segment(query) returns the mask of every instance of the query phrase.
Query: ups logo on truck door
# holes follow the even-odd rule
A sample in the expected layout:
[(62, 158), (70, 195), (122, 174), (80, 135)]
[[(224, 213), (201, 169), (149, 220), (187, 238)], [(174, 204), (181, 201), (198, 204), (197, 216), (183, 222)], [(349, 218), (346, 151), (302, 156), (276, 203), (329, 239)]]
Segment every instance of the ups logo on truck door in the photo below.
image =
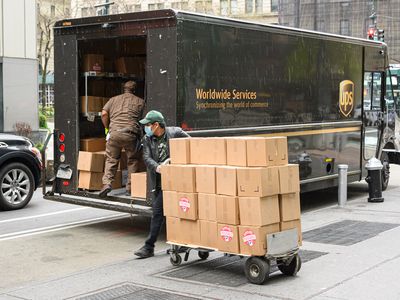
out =
[(348, 117), (351, 113), (353, 111), (354, 105), (354, 84), (352, 81), (348, 80), (343, 80), (345, 81), (340, 82), (340, 86), (339, 105), (340, 111), (343, 116)]

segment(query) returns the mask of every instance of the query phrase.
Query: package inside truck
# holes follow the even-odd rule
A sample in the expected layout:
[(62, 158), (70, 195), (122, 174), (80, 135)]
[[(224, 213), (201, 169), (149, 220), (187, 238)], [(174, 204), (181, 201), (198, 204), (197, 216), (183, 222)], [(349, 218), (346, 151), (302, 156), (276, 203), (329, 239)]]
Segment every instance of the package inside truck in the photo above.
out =
[[(135, 94), (144, 99), (146, 52), (146, 39), (142, 37), (131, 37), (129, 38), (118, 38), (82, 40), (78, 42), (79, 85), (79, 130), (80, 142), (78, 163), (79, 177), (79, 188), (90, 190), (98, 190), (102, 187), (101, 178), (104, 170), (105, 142), (105, 130), (101, 120), (101, 110), (110, 98), (123, 93), (123, 86), (126, 81), (133, 80), (137, 83)], [(127, 173), (127, 166), (126, 157), (123, 152), (113, 187), (119, 188), (125, 185)]]

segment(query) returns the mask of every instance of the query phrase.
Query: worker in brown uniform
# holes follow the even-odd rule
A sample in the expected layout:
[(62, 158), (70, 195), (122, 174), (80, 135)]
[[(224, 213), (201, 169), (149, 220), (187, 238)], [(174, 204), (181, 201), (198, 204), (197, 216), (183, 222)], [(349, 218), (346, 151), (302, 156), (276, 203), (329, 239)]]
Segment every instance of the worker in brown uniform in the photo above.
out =
[(124, 84), (124, 93), (110, 99), (105, 105), (102, 110), (102, 122), (108, 133), (106, 147), (106, 159), (104, 175), (102, 179), (103, 183), (103, 187), (100, 193), (100, 197), (106, 197), (108, 193), (112, 190), (112, 185), (118, 166), (122, 150), (124, 148), (127, 156), (128, 172), (128, 177), (126, 189), (130, 195), (130, 174), (139, 171), (140, 158), (136, 152), (136, 144), (140, 142), (139, 137), (141, 132), (141, 128), (138, 121), (142, 118), (145, 104), (144, 100), (133, 94), (137, 83), (133, 81), (129, 81)]

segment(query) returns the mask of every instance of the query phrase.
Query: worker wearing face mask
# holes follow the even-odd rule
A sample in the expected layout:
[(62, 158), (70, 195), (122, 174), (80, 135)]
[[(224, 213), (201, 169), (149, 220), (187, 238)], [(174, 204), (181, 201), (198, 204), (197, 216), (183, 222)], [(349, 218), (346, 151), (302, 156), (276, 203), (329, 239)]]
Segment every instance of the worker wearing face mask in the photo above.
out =
[(136, 255), (141, 258), (146, 258), (154, 255), (154, 249), (157, 238), (164, 221), (163, 206), (163, 194), (161, 188), (161, 165), (169, 159), (169, 139), (174, 138), (184, 138), (190, 136), (179, 127), (167, 127), (163, 116), (160, 112), (153, 110), (146, 114), (145, 118), (139, 121), (144, 127), (146, 135), (143, 140), (143, 156), (145, 164), (147, 168), (147, 183), (152, 202), (153, 214), (152, 216), (149, 235), (145, 242), (145, 245), (134, 253)]

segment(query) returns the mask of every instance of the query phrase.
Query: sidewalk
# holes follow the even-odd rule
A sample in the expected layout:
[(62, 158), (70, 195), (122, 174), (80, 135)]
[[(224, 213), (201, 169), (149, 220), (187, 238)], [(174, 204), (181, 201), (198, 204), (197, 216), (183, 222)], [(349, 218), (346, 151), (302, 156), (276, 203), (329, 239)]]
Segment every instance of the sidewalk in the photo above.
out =
[(385, 203), (368, 203), (365, 195), (352, 201), (343, 209), (333, 206), (314, 211), (307, 212), (302, 215), (303, 237), (304, 241), (300, 255), (303, 261), (302, 268), (296, 277), (285, 277), (278, 271), (273, 273), (269, 281), (263, 286), (248, 284), (243, 273), (244, 260), (237, 257), (223, 257), (221, 253), (212, 253), (207, 261), (199, 261), (195, 252), (191, 254), (188, 262), (177, 268), (171, 266), (169, 258), (165, 253), (166, 243), (153, 258), (142, 260), (133, 258), (50, 281), (32, 284), (11, 290), (0, 290), (0, 299), (154, 299), (310, 299), (321, 300), (344, 299), (400, 299), (400, 291), (397, 280), (400, 276), (400, 188), (396, 187), (384, 192)]

